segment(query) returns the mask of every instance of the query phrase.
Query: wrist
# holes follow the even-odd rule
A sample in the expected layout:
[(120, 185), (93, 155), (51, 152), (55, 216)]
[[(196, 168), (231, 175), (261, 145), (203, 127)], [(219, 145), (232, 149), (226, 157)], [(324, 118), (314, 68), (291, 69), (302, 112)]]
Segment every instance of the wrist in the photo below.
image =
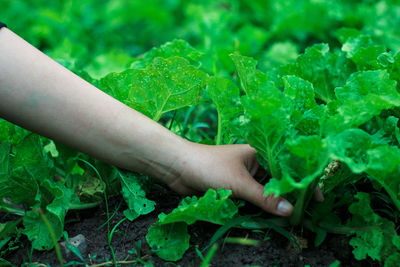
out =
[(165, 135), (155, 142), (152, 142), (148, 145), (153, 148), (147, 151), (148, 155), (143, 157), (143, 168), (141, 172), (153, 177), (162, 183), (169, 185), (175, 180), (182, 176), (185, 167), (188, 163), (188, 154), (192, 143), (170, 132), (165, 137)]
[(163, 183), (168, 184), (180, 176), (186, 161), (188, 153), (192, 144), (191, 142), (173, 133), (164, 127), (141, 114), (136, 114), (136, 116), (130, 116), (132, 119), (130, 126), (132, 135), (129, 135), (129, 140), (127, 145), (121, 147), (118, 157), (121, 159), (121, 167), (131, 171), (140, 172), (153, 177)]

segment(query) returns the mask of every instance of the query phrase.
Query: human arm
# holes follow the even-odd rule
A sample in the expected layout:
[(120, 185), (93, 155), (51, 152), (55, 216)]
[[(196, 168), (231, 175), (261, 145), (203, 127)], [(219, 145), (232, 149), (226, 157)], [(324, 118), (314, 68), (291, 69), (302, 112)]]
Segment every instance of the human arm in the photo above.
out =
[(101, 160), (125, 169), (144, 173), (153, 176), (179, 193), (190, 194), (210, 188), (224, 188), (232, 190), (234, 196), (247, 200), (274, 214), (288, 216), (292, 210), (291, 204), (283, 213), (278, 210), (279, 203), (289, 203), (280, 197), (263, 196), (263, 186), (254, 180), (251, 174), (255, 172), (258, 166), (253, 149), (247, 145), (209, 146), (192, 143), (174, 134), (162, 126), (104, 93), (60, 65), (26, 42), (8, 29), (2, 28), (0, 34), (0, 117), (33, 131), (79, 150)]

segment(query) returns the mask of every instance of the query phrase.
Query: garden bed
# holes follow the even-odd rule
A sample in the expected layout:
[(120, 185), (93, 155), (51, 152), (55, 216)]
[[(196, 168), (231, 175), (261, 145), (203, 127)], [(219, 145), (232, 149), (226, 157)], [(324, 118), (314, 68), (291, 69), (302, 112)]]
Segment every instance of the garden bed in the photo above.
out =
[[(341, 235), (329, 235), (323, 244), (317, 248), (313, 246), (314, 234), (306, 230), (302, 232), (300, 227), (292, 228), (292, 233), (307, 242), (307, 247), (300, 252), (288, 239), (272, 230), (260, 231), (255, 231), (236, 229), (230, 230), (227, 236), (244, 238), (261, 241), (257, 246), (224, 243), (222, 238), (218, 243), (218, 248), (211, 262), (211, 266), (303, 266), (307, 265), (314, 266), (328, 266), (336, 261), (340, 261), (343, 266), (374, 266), (371, 262), (354, 260), (347, 238)], [(156, 190), (149, 197), (157, 202), (156, 210), (149, 214), (141, 217), (132, 222), (126, 221), (122, 222), (113, 236), (111, 244), (115, 252), (117, 261), (123, 261), (128, 262), (136, 259), (136, 255), (132, 253), (136, 248), (139, 240), (141, 244), (141, 258), (145, 262), (152, 263), (156, 266), (165, 266), (167, 262), (162, 260), (152, 253), (146, 242), (145, 236), (150, 225), (157, 221), (157, 215), (161, 212), (168, 213), (179, 204), (180, 198), (174, 192), (167, 190)], [(106, 222), (107, 218), (105, 206), (84, 211), (71, 213), (67, 216), (65, 229), (71, 237), (82, 234), (86, 237), (87, 249), (83, 256), (89, 265), (101, 264), (112, 260), (110, 249), (107, 244), (108, 239)], [(200, 266), (202, 261), (195, 249), (201, 250), (207, 246), (211, 238), (219, 226), (199, 221), (190, 228), (191, 237), (190, 242), (191, 246), (182, 259), (170, 266)], [(124, 217), (122, 213), (126, 205), (121, 197), (115, 197), (110, 200), (109, 206), (110, 214), (116, 213), (110, 221), (111, 228), (115, 226)], [(29, 262), (30, 243), (24, 239), (23, 246), (11, 254), (7, 258), (10, 262), (18, 266)], [(42, 252), (34, 251), (30, 262), (56, 266), (60, 265), (54, 250)], [(72, 264), (75, 260), (78, 267), (82, 261), (72, 255), (69, 259), (64, 259), (64, 263)], [(247, 204), (243, 209), (257, 210), (256, 208)]]

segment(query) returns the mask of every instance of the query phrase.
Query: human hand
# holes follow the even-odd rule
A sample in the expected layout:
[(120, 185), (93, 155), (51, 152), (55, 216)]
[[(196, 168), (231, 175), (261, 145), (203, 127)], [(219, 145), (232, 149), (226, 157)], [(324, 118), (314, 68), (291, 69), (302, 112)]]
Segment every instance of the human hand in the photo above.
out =
[(272, 195), (264, 196), (264, 187), (253, 178), (259, 167), (255, 154), (256, 151), (248, 145), (234, 145), (212, 146), (197, 144), (188, 142), (185, 148), (186, 153), (184, 158), (173, 168), (177, 170), (178, 175), (172, 178), (168, 178), (165, 182), (171, 189), (181, 194), (187, 195), (194, 194), (205, 191), (210, 188), (216, 189), (221, 188), (232, 190), (233, 196), (250, 202), (270, 213), (281, 216), (288, 216), (292, 213), (293, 207), (287, 200), (281, 197), (275, 197)]

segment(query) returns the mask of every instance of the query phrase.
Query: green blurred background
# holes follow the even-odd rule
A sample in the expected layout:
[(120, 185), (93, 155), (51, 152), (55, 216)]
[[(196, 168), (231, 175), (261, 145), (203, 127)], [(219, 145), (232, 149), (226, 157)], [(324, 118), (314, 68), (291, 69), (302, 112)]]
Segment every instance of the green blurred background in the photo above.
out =
[(229, 0), (191, 0), (129, 0), (88, 0), (84, 1), (72, 0), (56, 0), (52, 1), (38, 0), (0, 0), (0, 20), (8, 24), (8, 27), (53, 58), (60, 60), (68, 67), (85, 71), (95, 78), (99, 78), (112, 71), (122, 71), (137, 57), (153, 47), (178, 38), (185, 39), (193, 46), (209, 55), (202, 65), (209, 72), (223, 75), (233, 72), (233, 66), (228, 54), (236, 50), (245, 55), (256, 57), (260, 62), (260, 68), (267, 69), (291, 61), (309, 45), (322, 42), (329, 43), (332, 49), (339, 47), (335, 34), (336, 30), (342, 27), (354, 27), (372, 36), (380, 43), (395, 51), (400, 50), (400, 1), (394, 0), (373, 1), (369, 0), (349, 0), (345, 1), (323, 0)]

